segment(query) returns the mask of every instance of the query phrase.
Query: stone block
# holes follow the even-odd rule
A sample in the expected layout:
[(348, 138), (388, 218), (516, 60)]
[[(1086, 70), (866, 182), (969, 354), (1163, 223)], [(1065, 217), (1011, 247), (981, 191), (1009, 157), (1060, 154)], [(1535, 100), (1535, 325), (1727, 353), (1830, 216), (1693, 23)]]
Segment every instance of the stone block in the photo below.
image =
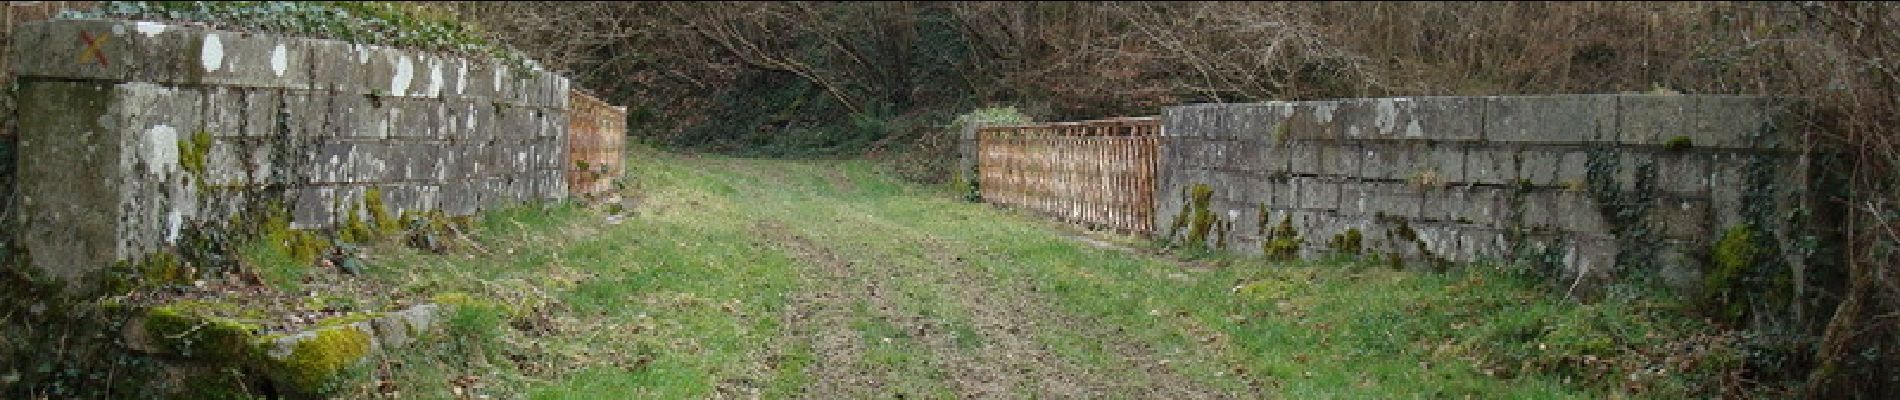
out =
[(1693, 198), (1669, 196), (1658, 196), (1648, 217), (1648, 225), (1656, 228), (1655, 232), (1665, 238), (1685, 240), (1701, 240), (1713, 237), (1715, 231), (1711, 225), (1712, 217), (1709, 200), (1702, 198)]
[(1359, 177), (1366, 179), (1402, 181), (1408, 181), (1424, 172), (1424, 161), (1419, 158), (1423, 146), (1419, 144), (1382, 142), (1368, 143), (1359, 151), (1362, 155)]
[(466, 180), (457, 180), (444, 183), (441, 187), (440, 202), (441, 209), (447, 214), (454, 216), (461, 216), (472, 215), (481, 209), (481, 192), (486, 189), (480, 184), (484, 181)]
[(293, 189), (290, 195), (291, 213), (291, 229), (318, 229), (331, 227), (337, 219), (336, 205), (338, 196), (334, 187), (324, 186), (312, 186)]
[(1706, 196), (1711, 185), (1709, 159), (1707, 153), (1693, 152), (1663, 152), (1653, 156), (1655, 168), (1657, 189), (1666, 193), (1689, 196)]
[(1341, 195), (1341, 180), (1329, 178), (1316, 178), (1296, 177), (1289, 179), (1289, 184), (1294, 192), (1299, 193), (1298, 208), (1309, 210), (1334, 210), (1339, 208)]
[(1453, 141), (1475, 141), (1480, 139), (1484, 103), (1481, 98), (1465, 97), (1401, 97), (1394, 98), (1360, 99), (1338, 102), (1340, 108), (1335, 111), (1335, 124), (1343, 127), (1343, 138), (1360, 140)]
[(306, 88), (312, 86), (311, 51), (307, 50), (308, 40), (269, 34), (259, 34), (225, 31), (204, 31), (199, 41), (199, 59), (202, 75), (195, 83), (214, 85), (273, 88)]
[(433, 99), (415, 99), (395, 99), (390, 101), (392, 114), (389, 120), (389, 134), (391, 138), (404, 139), (430, 139), (443, 137), (442, 130), (447, 127), (447, 105), (439, 100)]
[(336, 40), (316, 39), (305, 40), (303, 47), (308, 54), (310, 80), (307, 89), (349, 94), (368, 94), (373, 93), (366, 76), (369, 59), (369, 53), (366, 46)]
[(392, 121), (400, 116), (402, 111), (394, 97), (335, 93), (330, 93), (321, 99), (327, 112), (329, 135), (339, 138), (366, 139), (384, 139), (390, 137)]
[(11, 33), (12, 45), (10, 58), (15, 76), (23, 78), (41, 77), (125, 82), (192, 83), (203, 73), (200, 58), (202, 30), (159, 23), (96, 19), (63, 19), (31, 22), (19, 25)]
[(214, 135), (222, 137), (238, 136), (259, 137), (268, 136), (276, 133), (277, 119), (281, 104), (279, 89), (240, 88), (211, 86), (203, 88), (204, 97), (204, 130)]
[(282, 119), (286, 122), (283, 128), (288, 129), (287, 135), (295, 137), (322, 137), (335, 136), (336, 132), (328, 122), (331, 114), (330, 101), (333, 96), (317, 93), (292, 91), (284, 93), (283, 98)]
[(1695, 107), (1685, 120), (1686, 135), (1692, 140), (1692, 146), (1696, 148), (1758, 148), (1789, 149), (1798, 144), (1798, 129), (1790, 119), (1787, 103), (1772, 98), (1752, 96), (1694, 95)]
[(1640, 145), (1662, 145), (1678, 136), (1692, 140), (1685, 117), (1694, 111), (1697, 96), (1665, 95), (1619, 95), (1617, 117), (1620, 130), (1619, 138), (1621, 143)]
[(1518, 161), (1518, 178), (1519, 182), (1537, 186), (1558, 187), (1564, 184), (1562, 180), (1564, 176), (1561, 172), (1568, 156), (1573, 152), (1560, 149), (1548, 148), (1532, 148), (1519, 151), (1516, 156)]
[(1342, 212), (1370, 216), (1380, 216), (1410, 219), (1423, 217), (1424, 196), (1422, 192), (1408, 184), (1387, 182), (1358, 182), (1346, 185), (1340, 205)]
[(1484, 99), (1485, 111), (1484, 139), (1493, 142), (1537, 144), (1612, 143), (1617, 140), (1614, 116), (1618, 97), (1611, 95), (1563, 95), (1559, 96), (1526, 96), (1488, 97)]
[(1493, 187), (1451, 187), (1447, 188), (1418, 191), (1422, 203), (1421, 212), (1417, 217), (1457, 224), (1504, 228), (1514, 223), (1516, 216), (1511, 203), (1514, 189)]
[(1515, 185), (1519, 177), (1518, 171), (1519, 167), (1517, 150), (1515, 146), (1503, 147), (1491, 147), (1467, 146), (1465, 150), (1466, 160), (1465, 166), (1464, 181), (1468, 183), (1495, 185)]

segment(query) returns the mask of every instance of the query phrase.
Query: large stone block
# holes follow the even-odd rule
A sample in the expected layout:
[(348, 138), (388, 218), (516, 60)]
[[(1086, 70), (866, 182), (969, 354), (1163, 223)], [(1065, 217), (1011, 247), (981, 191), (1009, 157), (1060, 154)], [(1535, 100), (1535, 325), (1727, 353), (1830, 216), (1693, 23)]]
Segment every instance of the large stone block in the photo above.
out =
[(1518, 146), (1466, 146), (1464, 152), (1466, 157), (1464, 181), (1468, 183), (1494, 185), (1516, 185), (1519, 175)]
[(303, 46), (308, 54), (310, 80), (307, 89), (350, 94), (368, 94), (373, 93), (366, 76), (369, 62), (369, 52), (365, 46), (337, 40), (311, 39), (305, 41)]
[(1473, 187), (1453, 187), (1419, 191), (1423, 210), (1417, 217), (1458, 224), (1494, 227), (1507, 227), (1515, 224), (1516, 212), (1511, 204), (1515, 191), (1509, 188), (1477, 186)]
[(240, 88), (212, 86), (203, 89), (205, 105), (204, 110), (204, 130), (216, 136), (244, 136), (259, 137), (268, 136), (276, 133), (281, 103), (281, 89)]
[(16, 76), (23, 78), (47, 77), (51, 78), (172, 83), (196, 83), (195, 78), (203, 75), (203, 64), (200, 59), (203, 30), (154, 22), (134, 22), (117, 20), (65, 19), (24, 23), (13, 29), (10, 61)]
[(1685, 118), (1685, 133), (1692, 141), (1691, 146), (1699, 148), (1757, 148), (1790, 149), (1799, 143), (1799, 131), (1788, 110), (1788, 103), (1771, 98), (1754, 96), (1730, 96), (1704, 95), (1693, 97), (1695, 102), (1694, 111)]
[(1693, 139), (1685, 117), (1695, 111), (1698, 96), (1662, 95), (1619, 95), (1618, 100), (1617, 118), (1620, 129), (1619, 139), (1622, 143), (1640, 145), (1662, 145), (1679, 136), (1685, 139)]
[(1298, 208), (1310, 210), (1337, 210), (1340, 206), (1342, 181), (1335, 178), (1316, 178), (1296, 177), (1289, 179), (1289, 184), (1295, 192), (1299, 193)]
[(309, 66), (311, 51), (307, 50), (307, 40), (268, 34), (258, 34), (222, 31), (203, 31), (198, 41), (199, 59), (202, 75), (195, 83), (213, 85), (276, 88), (306, 88), (312, 86), (312, 70)]
[(1710, 170), (1708, 154), (1699, 152), (1664, 152), (1653, 156), (1655, 168), (1657, 189), (1666, 193), (1689, 196), (1706, 196), (1711, 185)]
[(1607, 143), (1616, 141), (1615, 114), (1617, 97), (1612, 95), (1569, 95), (1565, 96), (1517, 96), (1485, 98), (1485, 141), (1500, 142), (1553, 144), (1574, 143)]
[(1405, 183), (1381, 182), (1359, 182), (1346, 185), (1342, 193), (1341, 212), (1370, 216), (1380, 216), (1411, 219), (1423, 217), (1424, 193), (1413, 186)]
[(1485, 103), (1479, 98), (1463, 97), (1402, 97), (1339, 101), (1333, 123), (1342, 127), (1343, 138), (1365, 140), (1464, 141), (1480, 140)]

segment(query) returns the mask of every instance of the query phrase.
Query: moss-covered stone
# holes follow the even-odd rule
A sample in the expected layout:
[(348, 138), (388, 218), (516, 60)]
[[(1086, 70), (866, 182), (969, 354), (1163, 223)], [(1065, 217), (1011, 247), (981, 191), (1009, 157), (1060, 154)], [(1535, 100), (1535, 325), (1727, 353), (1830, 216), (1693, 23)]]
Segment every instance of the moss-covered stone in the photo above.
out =
[(335, 391), (348, 368), (357, 365), (369, 355), (372, 348), (371, 335), (358, 325), (346, 325), (321, 329), (296, 336), (266, 339), (271, 347), (259, 367), (282, 390), (293, 393), (311, 395), (321, 395)]
[(186, 301), (154, 307), (147, 312), (144, 322), (146, 337), (161, 350), (187, 357), (220, 362), (241, 362), (252, 355), (252, 344), (260, 328), (257, 324), (244, 320), (225, 316), (236, 312), (236, 306), (222, 303), (195, 301)]

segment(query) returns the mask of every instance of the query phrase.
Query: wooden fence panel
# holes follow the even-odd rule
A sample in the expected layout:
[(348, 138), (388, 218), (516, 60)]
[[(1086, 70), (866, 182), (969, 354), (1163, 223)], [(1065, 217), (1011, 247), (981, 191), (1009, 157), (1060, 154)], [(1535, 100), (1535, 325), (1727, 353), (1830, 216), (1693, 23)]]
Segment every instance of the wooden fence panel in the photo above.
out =
[(1092, 228), (1144, 234), (1152, 232), (1157, 139), (1160, 123), (1158, 118), (1146, 117), (1014, 126), (986, 127), (978, 131), (978, 168), (980, 193), (985, 202), (1025, 209)]

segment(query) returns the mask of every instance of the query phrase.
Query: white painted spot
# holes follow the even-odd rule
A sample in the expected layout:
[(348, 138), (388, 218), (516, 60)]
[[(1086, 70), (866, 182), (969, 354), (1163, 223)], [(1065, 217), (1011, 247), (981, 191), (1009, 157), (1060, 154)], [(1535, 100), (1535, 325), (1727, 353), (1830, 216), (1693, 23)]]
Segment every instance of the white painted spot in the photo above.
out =
[(1320, 120), (1323, 123), (1332, 123), (1334, 112), (1337, 106), (1336, 102), (1327, 101), (1325, 102), (1320, 102), (1314, 106), (1315, 114)]
[(140, 21), (135, 23), (135, 30), (149, 38), (161, 34), (167, 30), (168, 26), (164, 24), (150, 21)]
[(113, 35), (118, 36), (122, 36), (126, 34), (126, 28), (122, 25), (115, 25), (111, 28)]
[(369, 61), (369, 47), (365, 45), (350, 44), (357, 54), (358, 62), (362, 64), (367, 64)]
[(1413, 120), (1408, 125), (1404, 134), (1408, 137), (1424, 137), (1422, 128), (1417, 120)]
[(465, 93), (467, 86), (467, 70), (468, 68), (466, 59), (458, 59), (456, 92), (458, 95)]
[(438, 60), (430, 60), (430, 81), (427, 93), (428, 96), (440, 96), (445, 82), (443, 75), (443, 67)]
[(502, 90), (503, 68), (497, 67), (493, 68), (493, 73), (494, 77), (493, 82), (494, 90), (498, 93)]
[(201, 63), (206, 71), (215, 71), (221, 69), (223, 62), (224, 54), (221, 42), (216, 34), (206, 34), (201, 53)]
[(1378, 99), (1375, 104), (1375, 112), (1374, 127), (1382, 134), (1387, 134), (1392, 132), (1397, 126), (1398, 113), (1393, 99)]
[(167, 232), (166, 243), (175, 243), (179, 238), (182, 225), (182, 214), (176, 210), (172, 210), (167, 217)]
[(282, 44), (278, 44), (273, 50), (271, 56), (271, 66), (276, 76), (280, 77), (284, 76), (288, 69), (287, 48)]
[(414, 76), (414, 68), (413, 61), (406, 55), (401, 55), (395, 66), (395, 73), (392, 79), (391, 85), (390, 94), (396, 96), (402, 96), (406, 94), (409, 87)]
[(179, 163), (178, 146), (178, 135), (175, 129), (167, 125), (157, 125), (148, 129), (144, 138), (147, 171), (149, 174), (162, 176), (177, 168)]

